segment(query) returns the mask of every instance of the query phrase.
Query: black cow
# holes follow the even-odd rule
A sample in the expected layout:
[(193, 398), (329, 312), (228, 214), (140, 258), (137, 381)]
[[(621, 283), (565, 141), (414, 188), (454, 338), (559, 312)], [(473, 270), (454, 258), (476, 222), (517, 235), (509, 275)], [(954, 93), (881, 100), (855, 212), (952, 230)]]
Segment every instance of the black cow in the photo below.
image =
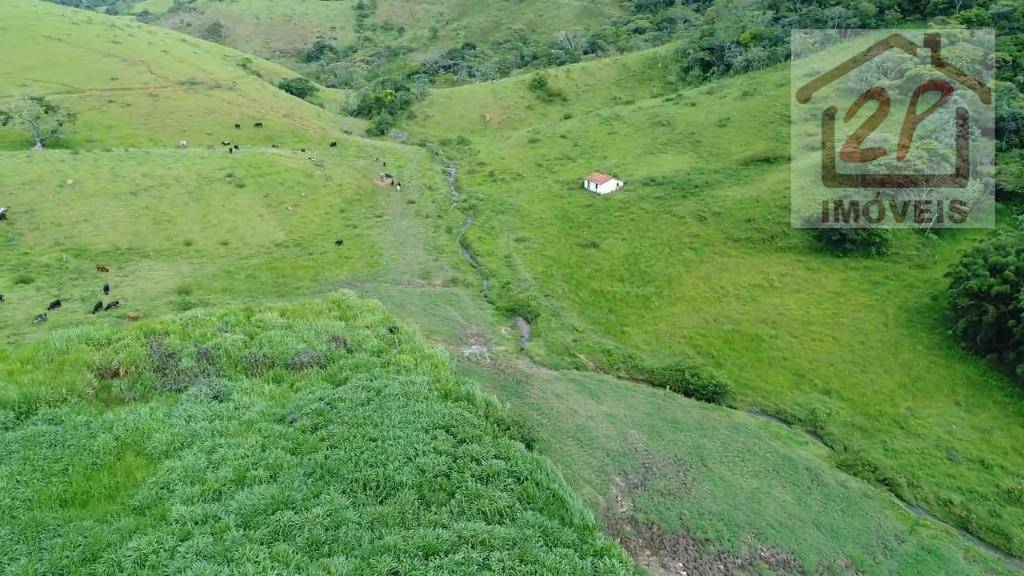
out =
[(62, 303), (60, 299), (57, 299), (48, 304), (47, 311), (53, 311), (58, 309), (62, 307)]
[(115, 309), (119, 307), (120, 306), (120, 302), (118, 300), (114, 300), (110, 302), (104, 307), (105, 312), (106, 311), (107, 311)]
[(1, 293), (0, 294), (0, 303), (4, 302), (5, 300), (5, 295)]
[(344, 245), (344, 239), (338, 239), (334, 241), (335, 246), (340, 246)]
[(276, 144), (272, 144), (271, 147), (273, 149), (279, 149), (280, 147), (280, 146)]
[(233, 144), (233, 149), (236, 150), (240, 150), (240, 149), (239, 145), (235, 144), (234, 146)]
[(229, 154), (233, 154), (234, 150), (234, 148), (230, 148), (228, 149), (229, 153)]
[(109, 295), (110, 291), (110, 285), (107, 283), (105, 283), (102, 288), (102, 291), (104, 295)]
[(40, 324), (47, 321), (48, 317), (46, 313), (41, 313), (37, 315), (36, 315), (33, 320), (33, 324)]
[(4, 207), (0, 206), (0, 221), (8, 220), (7, 219), (7, 207)]
[(300, 150), (302, 153), (306, 153), (308, 151), (305, 148), (301, 148)]
[(253, 124), (254, 129), (255, 128), (263, 128), (263, 123), (261, 122), (257, 122)]
[(94, 306), (91, 313), (94, 315), (103, 310), (104, 306), (103, 302), (99, 300)]
[(329, 145), (330, 148), (335, 148), (338, 146), (338, 142), (336, 141), (332, 141)]
[(241, 124), (237, 123), (235, 124), (234, 125), (235, 129), (241, 129)]

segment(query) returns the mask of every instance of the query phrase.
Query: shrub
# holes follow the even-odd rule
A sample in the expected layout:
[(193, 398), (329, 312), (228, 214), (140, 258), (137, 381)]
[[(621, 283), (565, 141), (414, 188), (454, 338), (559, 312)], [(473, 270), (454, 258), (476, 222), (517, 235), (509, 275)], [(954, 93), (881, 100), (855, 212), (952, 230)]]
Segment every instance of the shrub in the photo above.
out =
[(307, 79), (302, 77), (291, 78), (283, 79), (278, 83), (278, 87), (282, 90), (294, 96), (307, 100), (316, 95), (319, 89), (314, 83)]
[(952, 320), (952, 333), (971, 351), (994, 360), (1013, 369), (1020, 376), (1024, 376), (1024, 231), (999, 233), (963, 254), (960, 261), (946, 274), (950, 280), (949, 291)]
[(542, 73), (537, 73), (531, 79), (528, 86), (530, 90), (536, 94), (538, 98), (545, 102), (566, 101), (567, 99), (565, 95), (551, 85), (547, 76)]
[(703, 371), (699, 371), (691, 367), (678, 363), (674, 363), (650, 369), (647, 379), (654, 386), (666, 388), (689, 398), (708, 403), (717, 404), (724, 404), (731, 395), (732, 391), (729, 383), (717, 375)]
[(813, 228), (812, 233), (819, 244), (827, 251), (840, 256), (867, 256), (882, 255), (888, 253), (890, 245), (891, 235), (887, 229), (871, 228)]

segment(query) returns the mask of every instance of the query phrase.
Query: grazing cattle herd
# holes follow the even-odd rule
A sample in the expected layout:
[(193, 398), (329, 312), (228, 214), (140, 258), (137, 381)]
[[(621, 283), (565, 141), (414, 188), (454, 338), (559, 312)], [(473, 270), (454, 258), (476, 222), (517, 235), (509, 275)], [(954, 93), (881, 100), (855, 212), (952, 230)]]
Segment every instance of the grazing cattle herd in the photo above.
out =
[[(63, 309), (63, 301), (59, 298), (51, 301), (46, 308), (46, 312), (39, 313), (33, 319), (33, 324), (37, 325), (49, 320), (48, 313)], [(90, 313), (94, 315), (100, 312), (113, 310), (120, 307), (120, 302), (117, 300), (113, 300), (106, 304), (101, 299), (92, 308)], [(109, 265), (103, 264), (96, 264), (96, 272), (109, 273), (110, 269)], [(111, 290), (109, 283), (104, 283), (101, 288), (101, 292), (105, 295), (109, 295)], [(138, 313), (130, 313), (126, 316), (135, 316), (128, 319), (137, 319), (141, 317)], [(6, 302), (6, 298), (5, 294), (0, 294), (0, 303)]]
[[(50, 302), (46, 308), (46, 312), (39, 313), (34, 317), (32, 322), (37, 325), (48, 321), (48, 313), (60, 310), (63, 306), (63, 302), (59, 298)], [(104, 312), (118, 309), (121, 305), (120, 300), (112, 300), (106, 303), (101, 299), (94, 304), (91, 309), (91, 314), (95, 315)], [(401, 183), (390, 174), (384, 173), (378, 176), (383, 178), (387, 184), (401, 191)], [(230, 154), (241, 150), (240, 146), (229, 140), (222, 140), (221, 145), (226, 148)], [(111, 273), (110, 265), (103, 263), (96, 263), (95, 268), (98, 273)], [(8, 207), (0, 206), (0, 221), (8, 221)], [(129, 312), (124, 318), (133, 321), (139, 320), (142, 316), (137, 312)], [(110, 283), (103, 283), (101, 289), (103, 296), (109, 296), (111, 292)], [(307, 158), (319, 166), (323, 164), (315, 154)], [(341, 247), (346, 243), (341, 237), (334, 241), (334, 246)], [(184, 140), (179, 140), (178, 147), (183, 149), (188, 147), (188, 142)], [(253, 128), (259, 129), (264, 127), (263, 121), (253, 123)], [(340, 145), (338, 141), (332, 141), (327, 145), (331, 148), (336, 148)], [(387, 168), (387, 162), (379, 157), (374, 158), (381, 163), (383, 168)], [(7, 299), (5, 294), (0, 293), (0, 303), (4, 303)], [(242, 129), (241, 123), (234, 123), (234, 129)], [(271, 149), (280, 149), (279, 144), (270, 144)], [(305, 148), (300, 148), (301, 153), (312, 153)], [(68, 185), (72, 184), (73, 180), (67, 180)], [(289, 206), (289, 211), (293, 210), (293, 206)]]
[[(237, 151), (240, 151), (240, 146), (230, 140), (223, 140), (219, 143), (227, 150), (229, 154), (233, 154)], [(265, 127), (262, 121), (258, 121), (251, 126), (256, 129), (261, 129)], [(332, 141), (328, 143), (329, 148), (336, 148), (340, 145), (338, 141)], [(280, 149), (280, 145), (275, 143), (270, 145), (270, 149)], [(234, 129), (242, 129), (242, 123), (234, 123)], [(298, 150), (302, 153), (310, 153), (311, 151), (303, 147)], [(315, 157), (308, 158), (319, 166), (319, 159)], [(187, 142), (180, 141), (186, 145), (180, 147), (187, 147)]]

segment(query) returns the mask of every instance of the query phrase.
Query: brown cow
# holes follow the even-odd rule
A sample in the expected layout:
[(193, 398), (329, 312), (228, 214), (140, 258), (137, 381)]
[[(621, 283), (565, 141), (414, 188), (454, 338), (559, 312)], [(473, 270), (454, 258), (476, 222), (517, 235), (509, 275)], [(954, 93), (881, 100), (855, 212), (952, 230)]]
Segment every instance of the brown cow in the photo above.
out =
[(105, 273), (109, 273), (110, 269), (108, 265), (104, 264), (97, 264), (96, 267), (97, 272)]

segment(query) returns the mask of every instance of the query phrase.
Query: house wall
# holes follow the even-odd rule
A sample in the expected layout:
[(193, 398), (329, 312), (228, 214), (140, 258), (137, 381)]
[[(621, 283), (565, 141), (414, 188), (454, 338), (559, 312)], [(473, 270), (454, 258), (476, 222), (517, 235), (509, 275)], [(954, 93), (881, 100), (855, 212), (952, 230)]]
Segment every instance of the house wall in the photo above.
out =
[(601, 194), (607, 194), (615, 191), (623, 187), (624, 183), (621, 181), (614, 179), (604, 184), (599, 185), (587, 180), (583, 181), (584, 188), (589, 191)]
[(596, 187), (594, 191), (600, 194), (607, 194), (616, 191), (624, 185), (621, 181), (613, 179), (609, 181), (602, 185)]

